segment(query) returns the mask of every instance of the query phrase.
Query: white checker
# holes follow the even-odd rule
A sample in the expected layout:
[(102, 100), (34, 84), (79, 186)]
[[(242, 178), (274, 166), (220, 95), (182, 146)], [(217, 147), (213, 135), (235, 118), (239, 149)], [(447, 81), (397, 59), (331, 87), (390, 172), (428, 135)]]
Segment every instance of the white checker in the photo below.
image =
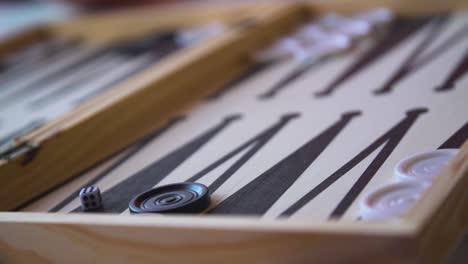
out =
[(289, 57), (291, 57), (295, 59), (300, 60), (306, 55), (304, 48), (300, 42), (297, 38), (290, 37), (286, 37), (275, 43), (272, 48), (270, 48), (260, 53), (256, 54), (255, 59), (260, 62), (264, 62), (279, 59), (283, 59)]
[(380, 188), (366, 194), (360, 204), (360, 212), (362, 220), (386, 220), (398, 218), (405, 214), (421, 197), (424, 192), (429, 185), (412, 181), (413, 182), (402, 182), (386, 185)]
[(330, 36), (319, 43), (305, 48), (306, 53), (308, 59), (313, 58), (320, 58), (337, 53), (338, 53), (351, 47), (352, 42), (351, 39), (344, 35), (340, 34), (330, 34)]
[(329, 33), (325, 31), (322, 27), (317, 24), (313, 23), (309, 23), (299, 29), (294, 35), (299, 39), (305, 44), (307, 45), (314, 44), (318, 42), (320, 42), (329, 37)]
[(176, 39), (177, 44), (183, 47), (187, 47), (191, 45), (213, 37), (218, 36), (227, 30), (227, 26), (222, 23), (218, 22), (213, 22), (202, 26), (189, 29), (183, 30), (177, 34)]
[(361, 20), (364, 20), (375, 26), (389, 23), (390, 22), (394, 19), (394, 15), (393, 13), (390, 9), (386, 8), (376, 8), (359, 14), (358, 15), (354, 17)]
[(372, 28), (370, 23), (364, 20), (360, 19), (352, 19), (343, 17), (334, 13), (331, 13), (324, 16), (319, 20), (319, 24), (329, 31), (334, 32), (345, 34), (353, 38), (358, 38), (363, 37), (369, 34)]
[(400, 180), (432, 181), (449, 162), (458, 153), (458, 149), (439, 149), (441, 150), (427, 151), (429, 152), (420, 153), (410, 156), (402, 160), (397, 163), (394, 169), (395, 176)]

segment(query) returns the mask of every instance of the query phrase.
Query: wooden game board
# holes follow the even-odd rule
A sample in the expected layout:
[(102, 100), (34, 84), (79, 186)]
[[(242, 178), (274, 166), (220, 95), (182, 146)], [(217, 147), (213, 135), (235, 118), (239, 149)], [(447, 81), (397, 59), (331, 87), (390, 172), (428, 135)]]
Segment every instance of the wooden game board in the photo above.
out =
[[(218, 87), (222, 80), (232, 80), (213, 93), (198, 79), (187, 85), (185, 98), (196, 94), (204, 100), (176, 112), (175, 94), (167, 97), (157, 94), (161, 99), (151, 101), (165, 105), (150, 108), (155, 113), (165, 108), (165, 116), (143, 116), (150, 112), (135, 110), (133, 119), (142, 132), (153, 131), (132, 145), (119, 143), (124, 133), (117, 132), (112, 142), (119, 146), (111, 149), (123, 149), (101, 163), (61, 184), (17, 208), (22, 212), (1, 213), (0, 250), (9, 252), (4, 258), (11, 261), (78, 262), (97, 260), (117, 263), (135, 261), (147, 263), (162, 261), (203, 263), (252, 261), (270, 263), (282, 262), (355, 263), (437, 263), (444, 259), (468, 223), (468, 143), (464, 143), (468, 137), (468, 67), (468, 15), (462, 11), (436, 16), (400, 17), (388, 31), (363, 42), (347, 52), (315, 63), (286, 82), (284, 78), (299, 66), (297, 61), (285, 60), (258, 65), (244, 59), (239, 67), (206, 67), (209, 76), (217, 77), (209, 86)], [(412, 154), (439, 148), (459, 148), (460, 152), (411, 211), (401, 219), (389, 221), (364, 221), (360, 218), (358, 204), (365, 192), (394, 181), (393, 167), (401, 159)], [(209, 186), (212, 197), (210, 208), (200, 215), (130, 215), (127, 202), (137, 194), (153, 187), (183, 181), (196, 181)], [(94, 213), (81, 212), (77, 195), (81, 187), (96, 183), (103, 193), (103, 209)], [(255, 31), (245, 30), (243, 37), (228, 36), (224, 41), (241, 46), (254, 41)], [(269, 26), (301, 15), (302, 10), (291, 11), (267, 20)], [(120, 105), (130, 108), (135, 100), (143, 98), (143, 94), (126, 100)], [(199, 62), (201, 66), (215, 61), (220, 52)], [(236, 56), (234, 47), (226, 45), (218, 48)], [(178, 70), (178, 78), (194, 78), (186, 71)], [(160, 85), (178, 79), (161, 77)], [(121, 127), (110, 127), (107, 135)], [(108, 147), (93, 141), (97, 147)], [(3, 203), (5, 207), (19, 202)]]

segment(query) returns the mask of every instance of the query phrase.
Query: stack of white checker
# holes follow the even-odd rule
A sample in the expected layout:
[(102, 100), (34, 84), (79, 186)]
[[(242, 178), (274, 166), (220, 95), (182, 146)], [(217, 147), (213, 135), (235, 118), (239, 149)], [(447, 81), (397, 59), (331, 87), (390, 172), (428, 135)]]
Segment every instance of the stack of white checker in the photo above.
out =
[(366, 194), (360, 204), (360, 211), (362, 220), (380, 220), (397, 219), (404, 215), (421, 198), (423, 194), (436, 178), (444, 167), (457, 155), (458, 149), (440, 149), (438, 150), (430, 151), (413, 155), (405, 158), (398, 162), (394, 168), (394, 172), (397, 182), (386, 185), (379, 188)]
[(290, 35), (273, 44), (270, 48), (256, 55), (256, 60), (261, 62), (287, 58), (292, 58), (299, 61), (305, 61), (318, 60), (324, 57), (337, 54), (351, 48), (357, 42), (390, 23), (393, 19), (393, 14), (390, 10), (383, 8), (368, 11), (348, 18), (334, 13), (329, 13), (319, 18), (315, 21), (306, 24)]

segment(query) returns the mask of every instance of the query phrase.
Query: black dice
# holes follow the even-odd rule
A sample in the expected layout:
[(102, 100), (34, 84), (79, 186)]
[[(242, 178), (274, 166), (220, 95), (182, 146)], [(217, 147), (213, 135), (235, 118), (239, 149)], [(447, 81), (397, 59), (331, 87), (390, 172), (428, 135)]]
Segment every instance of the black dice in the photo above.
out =
[(82, 188), (79, 194), (81, 203), (81, 206), (84, 211), (87, 211), (99, 208), (101, 207), (101, 194), (99, 188), (95, 186), (90, 186)]

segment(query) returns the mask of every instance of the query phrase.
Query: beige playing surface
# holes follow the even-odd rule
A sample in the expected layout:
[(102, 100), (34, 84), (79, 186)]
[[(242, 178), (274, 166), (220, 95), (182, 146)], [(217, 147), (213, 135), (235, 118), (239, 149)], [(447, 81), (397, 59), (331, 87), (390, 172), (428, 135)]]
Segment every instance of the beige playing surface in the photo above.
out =
[[(308, 193), (395, 126), (399, 128), (335, 182), (290, 214), (290, 218), (304, 218), (316, 220), (327, 220), (338, 205), (345, 200), (351, 204), (340, 215), (340, 219), (353, 221), (359, 218), (359, 202), (365, 192), (396, 180), (393, 174), (393, 167), (401, 159), (412, 154), (438, 148), (464, 126), (468, 120), (468, 75), (464, 75), (457, 80), (454, 88), (441, 92), (435, 91), (462, 61), (468, 48), (468, 36), (462, 39), (419, 67), (393, 86), (390, 93), (375, 94), (410, 55), (428, 36), (435, 25), (429, 24), (344, 82), (331, 95), (319, 97), (313, 94), (321, 91), (372, 46), (372, 41), (362, 43), (352, 51), (318, 65), (271, 97), (262, 100), (259, 96), (269, 91), (271, 87), (297, 66), (298, 62), (289, 60), (274, 65), (231, 88), (216, 99), (206, 100), (187, 113), (184, 119), (176, 123), (102, 178), (96, 182), (105, 196), (119, 196), (111, 191), (113, 187), (203, 134), (221, 124), (226, 117), (241, 114), (240, 119), (232, 120), (167, 174), (156, 186), (185, 181), (254, 137), (279, 123), (281, 117), (293, 113), (299, 113), (298, 117), (289, 120), (251, 157), (239, 166), (234, 164), (257, 145), (248, 145), (197, 181), (209, 186), (232, 166), (238, 168), (212, 195), (211, 210), (221, 205), (233, 211), (222, 211), (227, 214), (253, 214), (268, 218), (277, 218)], [(126, 153), (122, 153), (97, 168), (79, 177), (24, 208), (23, 211), (49, 211), (86, 183), (120, 160)], [(468, 15), (456, 14), (447, 21), (443, 30), (428, 45), (418, 57), (429, 55), (460, 30), (468, 25)], [(265, 183), (247, 191), (257, 198), (249, 201), (254, 208), (245, 208), (245, 202), (237, 192), (261, 176), (265, 177)], [(383, 163), (362, 190), (349, 191), (368, 168), (373, 168), (379, 160)], [(322, 139), (300, 154), (301, 147), (326, 131), (330, 139)], [(70, 212), (79, 206), (79, 199), (74, 199), (58, 210), (62, 212)], [(400, 139), (386, 159), (381, 156), (396, 138)], [(265, 172), (273, 167), (282, 173), (265, 176)], [(279, 196), (273, 202), (262, 199), (269, 194)], [(350, 117), (342, 115), (357, 111), (362, 114)], [(338, 126), (333, 137), (328, 129), (333, 126)], [(287, 179), (291, 180), (290, 186), (278, 186)], [(306, 159), (318, 151), (319, 155), (312, 161)], [(254, 212), (257, 205), (268, 209)], [(349, 192), (355, 199), (344, 199)], [(300, 172), (299, 166), (305, 166), (305, 171)], [(416, 114), (407, 116), (408, 110)], [(286, 159), (295, 152), (294, 158)], [(428, 109), (424, 113), (417, 109)]]

